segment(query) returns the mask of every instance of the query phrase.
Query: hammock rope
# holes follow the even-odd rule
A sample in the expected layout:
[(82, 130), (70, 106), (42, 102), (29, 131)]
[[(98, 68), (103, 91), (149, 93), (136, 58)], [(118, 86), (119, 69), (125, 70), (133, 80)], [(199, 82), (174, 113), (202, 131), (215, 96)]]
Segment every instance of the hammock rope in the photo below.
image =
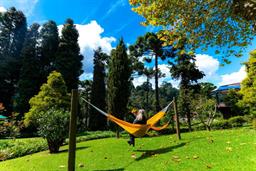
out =
[(145, 135), (151, 129), (158, 131), (167, 128), (171, 120), (170, 119), (167, 123), (160, 127), (156, 127), (154, 126), (166, 113), (168, 109), (173, 102), (172, 100), (165, 108), (164, 108), (156, 114), (152, 116), (152, 117), (148, 119), (146, 124), (133, 124), (122, 120), (117, 118), (112, 115), (105, 112), (94, 105), (85, 99), (83, 97), (82, 99), (100, 113), (105, 116), (110, 120), (118, 125), (124, 129), (129, 133), (135, 136), (136, 137), (141, 137)]

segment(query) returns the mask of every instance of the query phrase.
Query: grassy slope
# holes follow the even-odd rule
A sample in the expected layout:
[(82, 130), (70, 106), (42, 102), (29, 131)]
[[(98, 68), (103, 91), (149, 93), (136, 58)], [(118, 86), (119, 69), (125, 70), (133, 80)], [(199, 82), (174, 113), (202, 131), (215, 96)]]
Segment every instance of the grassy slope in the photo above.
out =
[[(175, 170), (214, 170), (251, 171), (256, 170), (256, 131), (251, 129), (245, 128), (247, 129), (230, 130), (216, 131), (208, 132), (204, 131), (182, 134), (182, 141), (176, 141), (175, 135), (158, 137), (137, 139), (137, 144), (135, 148), (129, 147), (125, 139), (120, 139), (110, 138), (77, 143), (77, 156), (76, 160), (77, 170), (133, 170), (133, 171), (141, 169), (148, 170), (157, 170), (161, 171), (166, 170), (170, 171)], [(67, 146), (65, 146), (59, 154), (50, 155), (47, 151), (23, 157), (2, 162), (0, 162), (0, 170), (11, 171), (48, 171), (67, 170)], [(85, 167), (79, 167), (79, 164), (83, 164)]]

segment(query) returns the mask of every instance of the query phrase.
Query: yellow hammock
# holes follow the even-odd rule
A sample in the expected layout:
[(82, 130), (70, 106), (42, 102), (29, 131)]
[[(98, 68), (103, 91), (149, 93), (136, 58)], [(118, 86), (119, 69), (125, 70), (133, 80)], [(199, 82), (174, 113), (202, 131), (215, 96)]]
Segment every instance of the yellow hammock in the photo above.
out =
[(83, 100), (94, 108), (102, 114), (104, 115), (110, 120), (114, 122), (124, 129), (129, 133), (135, 136), (136, 137), (141, 137), (145, 135), (151, 129), (158, 131), (159, 131), (166, 128), (169, 124), (170, 121), (162, 126), (160, 127), (156, 127), (154, 126), (166, 113), (169, 107), (172, 103), (173, 101), (169, 103), (166, 107), (150, 118), (148, 119), (146, 124), (133, 124), (122, 120), (117, 118), (112, 115), (105, 112), (95, 106), (83, 98), (82, 98)]

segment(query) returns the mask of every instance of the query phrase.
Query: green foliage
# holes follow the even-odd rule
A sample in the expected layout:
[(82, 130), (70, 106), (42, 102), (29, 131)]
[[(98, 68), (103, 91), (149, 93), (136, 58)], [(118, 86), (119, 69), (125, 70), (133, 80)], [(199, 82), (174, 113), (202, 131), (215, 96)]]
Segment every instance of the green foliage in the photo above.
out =
[(244, 115), (242, 114), (244, 113), (242, 109), (243, 109), (243, 107), (238, 105), (239, 100), (243, 99), (242, 98), (241, 94), (236, 90), (232, 89), (230, 90), (228, 90), (227, 94), (224, 96), (223, 101), (228, 107), (230, 107), (231, 112), (232, 116), (240, 115)]
[(239, 127), (242, 126), (245, 122), (246, 124), (246, 121), (244, 117), (242, 116), (237, 116), (229, 118), (228, 122), (233, 126), (231, 127)]
[(20, 113), (21, 113), (21, 118), (25, 112), (28, 112), (29, 108), (29, 102), (30, 98), (37, 94), (42, 84), (40, 72), (37, 71), (41, 69), (40, 57), (38, 47), (39, 32), (38, 32), (40, 25), (38, 24), (33, 24), (29, 29), (27, 33), (26, 40), (23, 47), (21, 54), (22, 59), (23, 57), (22, 65), (20, 73), (20, 76), (17, 89), (16, 102), (15, 110)]
[(50, 153), (56, 153), (58, 152), (61, 145), (63, 145), (64, 141), (68, 134), (69, 117), (70, 113), (66, 111), (54, 108), (52, 108), (44, 112), (42, 112), (38, 115), (40, 115), (39, 119), (37, 121), (39, 125), (38, 130), (38, 134), (47, 140), (48, 145)]
[(42, 81), (45, 82), (47, 78), (47, 77), (55, 68), (56, 52), (58, 48), (59, 43), (59, 39), (58, 30), (57, 26), (55, 22), (50, 20), (42, 25), (42, 27), (40, 30), (40, 50), (41, 56), (40, 60), (42, 67), (40, 71), (42, 76)]
[(74, 24), (72, 19), (67, 19), (62, 29), (61, 36), (58, 49), (57, 51), (55, 63), (56, 67), (56, 70), (61, 73), (66, 83), (68, 92), (71, 92), (71, 89), (78, 89), (79, 77), (82, 72), (82, 65), (81, 60), (82, 62), (83, 57), (80, 53), (80, 48), (78, 44), (78, 39), (79, 35), (77, 30)]
[(79, 97), (80, 111), (80, 115), (78, 115), (79, 119), (78, 120), (78, 129), (79, 131), (83, 131), (88, 130), (89, 126), (90, 117), (89, 115), (89, 111), (91, 106), (82, 99), (85, 99), (90, 102), (91, 100), (92, 82), (92, 80), (83, 80), (85, 81), (80, 81), (79, 86)]
[(29, 139), (21, 139), (5, 140), (1, 140), (0, 143), (0, 160), (5, 160), (19, 157), (30, 154), (45, 150), (47, 150), (47, 146), (46, 142), (42, 139), (38, 138), (31, 138)]
[[(49, 149), (45, 140), (41, 138), (27, 138), (25, 139), (1, 139), (0, 142), (0, 161), (19, 157), (38, 152), (43, 151)], [(77, 143), (80, 142), (97, 139), (112, 137), (114, 137), (114, 133), (110, 131), (97, 131), (93, 132), (84, 132), (81, 134), (77, 136), (76, 141)], [(68, 144), (68, 139), (64, 142), (64, 144)]]
[(204, 73), (199, 70), (196, 66), (195, 61), (195, 55), (190, 55), (185, 53), (181, 53), (183, 50), (186, 42), (182, 42), (185, 44), (180, 47), (181, 48), (176, 50), (175, 54), (174, 61), (168, 63), (172, 66), (170, 69), (171, 74), (174, 79), (180, 79), (180, 86), (179, 97), (178, 101), (179, 111), (180, 112), (182, 116), (186, 116), (187, 118), (188, 126), (190, 131), (192, 130), (191, 125), (191, 109), (190, 104), (191, 100), (195, 97), (193, 97), (194, 92), (197, 87), (195, 84), (198, 80), (203, 78), (204, 77)]
[(38, 118), (41, 117), (40, 114), (41, 112), (45, 112), (51, 108), (55, 107), (53, 108), (68, 110), (70, 105), (70, 101), (69, 97), (67, 93), (67, 89), (64, 81), (60, 73), (53, 71), (48, 77), (47, 83), (43, 84), (40, 89), (41, 91), (35, 96), (31, 98), (29, 102), (31, 107), (28, 113), (25, 114), (25, 118), (24, 122), (26, 126), (32, 125), (31, 124), (36, 126), (38, 124), (37, 121)]
[(112, 50), (111, 55), (109, 66), (108, 80), (107, 84), (108, 90), (108, 112), (121, 119), (125, 118), (124, 117), (124, 114), (127, 113), (127, 107), (128, 101), (130, 94), (131, 79), (131, 75), (132, 71), (131, 62), (127, 54), (125, 44), (123, 40), (124, 39), (121, 39), (118, 44), (116, 48), (117, 49)]
[[(92, 86), (91, 99), (91, 103), (103, 110), (107, 109), (106, 108), (106, 92), (105, 81), (106, 77), (105, 68), (106, 68), (105, 64), (108, 59), (108, 55), (102, 52), (101, 48), (98, 48), (94, 53), (94, 62), (93, 79)], [(90, 129), (95, 131), (96, 130), (105, 130), (107, 125), (107, 122), (106, 117), (98, 113), (95, 109), (91, 108), (90, 115)]]
[(148, 69), (146, 68), (139, 70), (139, 74), (143, 74), (147, 76), (147, 80), (148, 80), (154, 76), (155, 80), (155, 112), (160, 110), (161, 106), (160, 108), (159, 94), (158, 79), (165, 76), (160, 73), (158, 66), (158, 61), (160, 57), (164, 61), (168, 56), (169, 58), (170, 52), (167, 56), (167, 52), (168, 50), (165, 51), (163, 41), (159, 39), (157, 35), (153, 33), (148, 32), (143, 36), (138, 37), (136, 42), (135, 45), (130, 46), (131, 56), (134, 56), (135, 58), (139, 58), (143, 57), (145, 62), (151, 63), (153, 58), (154, 60), (154, 65), (155, 69)]
[(252, 121), (252, 126), (255, 130), (256, 128), (256, 121), (255, 117)]
[(239, 57), (241, 54), (241, 49), (250, 44), (254, 38), (255, 32), (255, 20), (256, 13), (254, 8), (256, 4), (253, 0), (244, 1), (240, 0), (228, 1), (208, 1), (190, 0), (189, 3), (185, 0), (160, 1), (158, 0), (130, 0), (129, 2), (133, 7), (133, 11), (144, 17), (146, 21), (142, 23), (145, 25), (162, 26), (163, 30), (159, 36), (168, 44), (172, 45), (175, 41), (177, 46), (179, 46), (179, 42), (185, 37), (189, 39), (188, 45), (190, 50), (199, 48), (203, 49), (207, 49), (211, 47), (217, 47), (216, 53), (223, 52), (223, 62), (229, 63), (230, 62), (227, 58), (234, 55)]
[(19, 74), (21, 66), (22, 60), (20, 54), (22, 49), (26, 34), (27, 28), (26, 18), (22, 12), (17, 10), (13, 7), (2, 13), (1, 12), (0, 23), (0, 79), (0, 101), (3, 102), (8, 112), (11, 113), (13, 105), (12, 105), (15, 92), (15, 87), (19, 79)]
[(247, 112), (255, 117), (256, 117), (256, 50), (253, 50), (250, 54), (249, 60), (246, 64), (246, 68), (247, 76), (242, 82), (241, 84), (241, 88), (240, 93), (242, 94), (242, 98), (239, 102), (239, 106), (243, 108), (247, 109)]
[(212, 125), (212, 129), (227, 129), (232, 128), (232, 126), (228, 120), (221, 120), (214, 122)]
[(192, 100), (191, 105), (191, 107), (193, 111), (196, 115), (196, 116), (200, 121), (206, 128), (206, 129), (210, 131), (211, 130), (211, 126), (216, 116), (220, 114), (217, 111), (217, 106), (215, 99), (207, 98), (207, 96), (201, 95), (197, 94), (199, 95), (195, 95), (195, 97), (198, 96), (198, 98)]

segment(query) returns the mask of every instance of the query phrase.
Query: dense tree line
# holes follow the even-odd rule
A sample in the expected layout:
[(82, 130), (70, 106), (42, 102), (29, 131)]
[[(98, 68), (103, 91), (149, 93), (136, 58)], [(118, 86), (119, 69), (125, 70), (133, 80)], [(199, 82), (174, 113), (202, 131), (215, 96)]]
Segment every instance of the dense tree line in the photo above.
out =
[(0, 14), (0, 101), (4, 103), (7, 113), (9, 114), (13, 111), (20, 113), (20, 118), (30, 109), (29, 100), (38, 93), (41, 85), (46, 82), (48, 75), (54, 70), (59, 71), (63, 76), (69, 93), (72, 88), (78, 88), (79, 75), (82, 73), (82, 62), (83, 57), (80, 53), (80, 49), (78, 43), (78, 32), (73, 23), (72, 19), (67, 19), (61, 32), (61, 36), (59, 36), (57, 26), (54, 21), (48, 21), (41, 26), (36, 23), (32, 24), (28, 29), (25, 15), (21, 12), (12, 7), (5, 12)]

